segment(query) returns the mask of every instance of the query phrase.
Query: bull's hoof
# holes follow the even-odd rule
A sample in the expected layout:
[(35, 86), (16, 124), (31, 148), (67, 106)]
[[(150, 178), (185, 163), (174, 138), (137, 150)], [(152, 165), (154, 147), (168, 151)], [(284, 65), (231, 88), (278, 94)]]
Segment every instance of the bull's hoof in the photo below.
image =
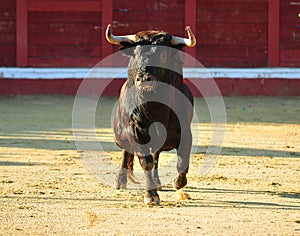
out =
[(160, 197), (158, 196), (154, 196), (153, 198), (153, 202), (157, 205), (160, 205)]
[(178, 190), (184, 187), (185, 185), (186, 187), (187, 181), (186, 175), (179, 175), (179, 176), (173, 179), (173, 188), (176, 190)]
[(116, 178), (116, 189), (126, 189), (127, 187), (127, 170), (123, 168), (121, 168)]
[(127, 183), (123, 183), (117, 182), (116, 184), (116, 188), (117, 190), (122, 189), (126, 189), (127, 187)]
[(146, 205), (157, 204), (155, 205), (160, 205), (160, 200), (159, 195), (158, 195), (156, 190), (150, 190), (146, 191), (146, 192), (144, 196), (144, 202)]
[(155, 204), (156, 205), (160, 205), (160, 200), (159, 196), (154, 196), (150, 197), (144, 196), (144, 204), (149, 205)]

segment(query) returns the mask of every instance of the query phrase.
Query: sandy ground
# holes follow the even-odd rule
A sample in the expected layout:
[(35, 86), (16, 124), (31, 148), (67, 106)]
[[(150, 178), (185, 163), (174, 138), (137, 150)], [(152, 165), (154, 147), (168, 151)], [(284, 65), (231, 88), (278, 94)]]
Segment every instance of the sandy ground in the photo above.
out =
[[(211, 171), (203, 176), (198, 174), (203, 163), (213, 130), (219, 128), (210, 122), (210, 117), (204, 99), (196, 99), (196, 111), (199, 121), (193, 124), (196, 133), (200, 138), (195, 145), (199, 148), (191, 157), (191, 165), (186, 192), (191, 196), (190, 200), (178, 201), (175, 193), (168, 182), (160, 193), (161, 206), (147, 206), (143, 204), (143, 191), (140, 186), (130, 185), (128, 190), (117, 190), (91, 172), (81, 153), (76, 150), (72, 133), (72, 110), (74, 98), (61, 96), (29, 96), (25, 97), (0, 97), (0, 197), (1, 201), (0, 214), (0, 235), (152, 235), (300, 235), (300, 98), (265, 97), (245, 98), (225, 98), (227, 124), (222, 124), (226, 131), (222, 151)], [(100, 140), (106, 143), (106, 152), (111, 159), (117, 162), (121, 152), (114, 146), (110, 128), (110, 119), (111, 109), (115, 102), (116, 98), (106, 98), (101, 100), (105, 110), (97, 113), (101, 124), (97, 125), (97, 134)], [(175, 153), (165, 154), (166, 160)], [(138, 173), (138, 162), (136, 168)]]

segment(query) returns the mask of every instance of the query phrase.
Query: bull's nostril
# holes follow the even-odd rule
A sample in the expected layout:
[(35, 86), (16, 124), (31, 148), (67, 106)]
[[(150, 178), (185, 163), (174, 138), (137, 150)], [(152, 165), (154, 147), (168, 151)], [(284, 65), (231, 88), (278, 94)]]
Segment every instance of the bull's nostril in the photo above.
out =
[(143, 82), (147, 82), (151, 81), (151, 76), (144, 76), (142, 80)]

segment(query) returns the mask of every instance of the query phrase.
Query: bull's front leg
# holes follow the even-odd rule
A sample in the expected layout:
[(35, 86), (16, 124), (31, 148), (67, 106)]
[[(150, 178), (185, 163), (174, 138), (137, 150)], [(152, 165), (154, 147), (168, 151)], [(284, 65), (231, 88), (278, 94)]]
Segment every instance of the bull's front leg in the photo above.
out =
[(153, 155), (154, 165), (152, 173), (153, 175), (153, 177), (157, 190), (162, 190), (162, 187), (158, 172), (158, 164), (159, 158), (159, 154), (158, 152), (154, 154)]
[(127, 176), (132, 174), (133, 170), (133, 166), (134, 154), (132, 154), (123, 149), (122, 152), (122, 160), (121, 167), (117, 176), (116, 183), (116, 189), (121, 189), (119, 188), (126, 189), (127, 185)]
[(173, 181), (173, 187), (177, 190), (178, 190), (184, 187), (187, 183), (187, 179), (186, 174), (188, 173), (190, 157), (190, 153), (192, 144), (192, 135), (190, 129), (188, 129), (182, 136), (182, 138), (180, 142), (180, 144), (177, 150), (177, 167), (178, 175)]
[(144, 203), (147, 204), (154, 203), (158, 205), (160, 204), (160, 200), (159, 196), (157, 192), (157, 188), (155, 183), (153, 177), (152, 173), (154, 165), (153, 161), (153, 157), (151, 155), (147, 155), (145, 156), (139, 156), (138, 155), (141, 166), (143, 169), (145, 174), (146, 182), (146, 187), (144, 199)]

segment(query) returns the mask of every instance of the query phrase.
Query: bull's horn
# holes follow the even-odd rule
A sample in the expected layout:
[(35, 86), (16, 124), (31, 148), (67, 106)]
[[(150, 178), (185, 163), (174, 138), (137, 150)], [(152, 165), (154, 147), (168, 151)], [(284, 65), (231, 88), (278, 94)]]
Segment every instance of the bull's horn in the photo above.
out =
[(114, 44), (120, 45), (122, 42), (126, 42), (131, 43), (135, 42), (135, 35), (116, 36), (111, 33), (111, 26), (112, 25), (108, 24), (105, 35), (107, 40), (108, 40), (109, 43)]
[(188, 38), (177, 37), (173, 36), (172, 39), (172, 45), (184, 44), (185, 45), (189, 47), (194, 47), (196, 44), (196, 38), (191, 29), (190, 26), (186, 26), (185, 30), (186, 30), (188, 34)]

